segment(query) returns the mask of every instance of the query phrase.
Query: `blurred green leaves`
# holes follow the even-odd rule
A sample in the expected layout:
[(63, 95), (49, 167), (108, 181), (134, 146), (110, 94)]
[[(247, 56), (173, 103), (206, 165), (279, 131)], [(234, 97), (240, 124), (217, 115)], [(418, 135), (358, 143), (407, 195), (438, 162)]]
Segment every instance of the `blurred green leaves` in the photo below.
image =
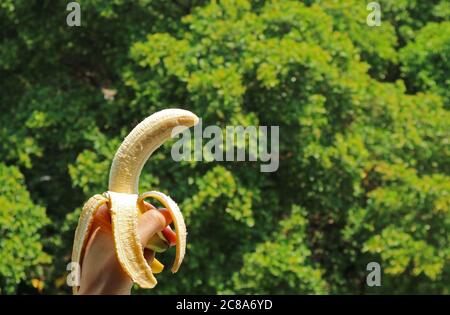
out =
[(32, 278), (43, 278), (43, 272), (42, 267), (51, 262), (51, 257), (43, 251), (42, 240), (42, 228), (50, 223), (43, 207), (33, 203), (27, 190), (24, 184), (24, 179), (18, 168), (12, 166), (8, 167), (4, 163), (0, 163), (0, 255), (1, 259), (0, 268), (0, 293), (15, 293), (18, 285), (23, 281), (29, 280)]
[[(81, 205), (92, 195), (106, 190), (110, 163), (123, 137), (143, 118), (162, 108), (183, 107), (203, 118), (203, 125), (280, 126), (280, 169), (274, 173), (260, 173), (256, 162), (173, 162), (168, 145), (157, 150), (141, 175), (141, 190), (159, 189), (176, 199), (186, 217), (189, 233), (185, 264), (177, 275), (160, 274), (158, 289), (138, 293), (251, 293), (448, 293), (450, 280), (450, 132), (448, 81), (449, 34), (448, 7), (445, 1), (381, 0), (382, 26), (367, 27), (366, 1), (253, 1), (239, 0), (174, 2), (155, 0), (128, 1), (80, 0), (84, 26), (77, 30), (64, 29), (65, 6), (48, 1), (5, 1), (0, 6), (0, 26), (4, 34), (0, 42), (0, 191), (0, 232), (0, 289), (4, 292), (36, 292), (30, 280), (44, 281), (44, 293), (69, 293), (69, 289), (62, 284)], [(373, 260), (380, 263), (383, 273), (381, 289), (365, 287), (366, 265)], [(114, 100), (104, 98), (104, 90), (115, 90)]]

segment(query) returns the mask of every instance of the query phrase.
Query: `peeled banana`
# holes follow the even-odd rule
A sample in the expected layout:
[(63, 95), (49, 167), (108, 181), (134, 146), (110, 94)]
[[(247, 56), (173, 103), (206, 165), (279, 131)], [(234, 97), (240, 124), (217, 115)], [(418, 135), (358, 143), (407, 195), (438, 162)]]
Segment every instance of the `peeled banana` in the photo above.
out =
[[(117, 259), (123, 269), (136, 284), (143, 288), (153, 288), (157, 283), (154, 273), (160, 272), (163, 267), (161, 263), (155, 259), (150, 267), (143, 255), (143, 250), (137, 231), (138, 218), (144, 211), (144, 199), (153, 198), (159, 201), (169, 212), (172, 218), (176, 234), (176, 257), (171, 269), (173, 273), (177, 272), (184, 258), (186, 243), (186, 226), (181, 212), (176, 203), (169, 197), (160, 192), (154, 191), (147, 192), (140, 195), (138, 190), (140, 174), (144, 165), (152, 153), (168, 139), (170, 138), (175, 127), (178, 131), (196, 125), (199, 117), (189, 111), (180, 109), (166, 109), (153, 114), (138, 124), (124, 140), (116, 153), (111, 166), (108, 191), (102, 194), (98, 194), (90, 198), (83, 207), (75, 233), (72, 255), (72, 262), (81, 264), (82, 255), (85, 248), (96, 211), (103, 205), (107, 204), (110, 211), (113, 235)], [(170, 241), (165, 238), (163, 233), (159, 233), (154, 237), (152, 237), (146, 247), (161, 252), (167, 249)], [(79, 288), (75, 285), (73, 291), (75, 295)]]

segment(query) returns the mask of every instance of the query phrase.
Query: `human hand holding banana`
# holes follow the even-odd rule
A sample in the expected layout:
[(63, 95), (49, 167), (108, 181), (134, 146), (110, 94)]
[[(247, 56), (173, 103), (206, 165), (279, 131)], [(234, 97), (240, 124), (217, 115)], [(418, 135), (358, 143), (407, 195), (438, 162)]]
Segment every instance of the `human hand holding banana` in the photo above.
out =
[[(131, 279), (123, 270), (116, 256), (115, 251), (110, 211), (106, 204), (99, 207), (95, 214), (82, 261), (83, 271), (80, 281), (80, 288), (77, 294), (130, 294), (133, 283)], [(138, 226), (137, 230), (143, 247), (147, 244), (152, 237), (158, 237), (158, 233), (166, 229), (168, 224), (172, 220), (167, 210), (156, 210), (152, 205), (145, 203), (146, 212), (138, 219)], [(144, 257), (154, 273), (161, 271), (154, 268), (155, 263), (154, 258), (156, 252), (145, 247), (144, 252)], [(170, 231), (173, 240), (174, 232)]]
[[(176, 203), (169, 197), (159, 192), (153, 191), (138, 195), (139, 176), (145, 163), (152, 153), (170, 137), (175, 127), (190, 127), (198, 123), (198, 117), (189, 111), (178, 109), (166, 109), (151, 115), (134, 128), (120, 146), (114, 158), (110, 172), (109, 189), (105, 194), (92, 196), (84, 205), (75, 234), (72, 256), (72, 261), (81, 265), (81, 277), (80, 286), (73, 287), (74, 293), (111, 294), (129, 294), (133, 282), (144, 288), (153, 288), (157, 282), (153, 274), (162, 271), (163, 267), (154, 257), (154, 252), (163, 252), (176, 243), (176, 256), (171, 271), (177, 272), (184, 258), (186, 243), (186, 228), (182, 214)], [(165, 210), (157, 210), (143, 200), (147, 198), (154, 198), (164, 206)], [(170, 222), (175, 226), (175, 233), (169, 228)], [(144, 257), (144, 248), (150, 249)]]

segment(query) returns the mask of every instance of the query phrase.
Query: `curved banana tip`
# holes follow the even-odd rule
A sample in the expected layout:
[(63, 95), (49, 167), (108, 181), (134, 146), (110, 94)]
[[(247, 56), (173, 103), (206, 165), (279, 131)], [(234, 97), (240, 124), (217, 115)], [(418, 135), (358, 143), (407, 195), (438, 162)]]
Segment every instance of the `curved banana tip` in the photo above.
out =
[(168, 111), (172, 112), (177, 112), (178, 116), (179, 116), (178, 120), (180, 125), (183, 125), (187, 127), (191, 127), (197, 125), (199, 121), (199, 120), (198, 116), (188, 110), (180, 109), (172, 108), (174, 109), (166, 109), (161, 111), (161, 113)]
[(193, 113), (187, 110), (172, 108), (162, 110), (155, 113), (146, 118), (136, 126), (124, 140), (117, 151), (115, 155), (111, 166), (109, 182), (109, 190), (117, 192), (137, 194), (139, 177), (142, 169), (145, 163), (153, 152), (166, 141), (186, 128), (191, 127), (199, 123), (199, 118)]

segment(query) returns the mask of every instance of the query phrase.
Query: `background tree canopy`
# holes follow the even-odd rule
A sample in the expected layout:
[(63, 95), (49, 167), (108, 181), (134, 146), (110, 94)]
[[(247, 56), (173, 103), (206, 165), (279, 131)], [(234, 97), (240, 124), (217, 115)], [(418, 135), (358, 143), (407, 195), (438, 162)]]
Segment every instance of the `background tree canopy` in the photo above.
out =
[[(93, 194), (105, 191), (111, 160), (123, 137), (143, 118), (158, 110), (171, 107), (187, 108), (203, 118), (203, 125), (280, 125), (280, 167), (276, 173), (261, 173), (257, 162), (174, 162), (170, 157), (170, 146), (159, 149), (146, 166), (140, 184), (143, 190), (157, 189), (169, 194), (180, 203), (189, 229), (188, 255), (178, 274), (162, 273), (156, 290), (135, 292), (151, 294), (189, 293), (450, 293), (450, 95), (449, 91), (450, 3), (443, 0), (381, 0), (382, 25), (369, 28), (365, 0), (245, 1), (81, 0), (82, 27), (66, 26), (67, 1), (35, 0), (3, 0), (0, 4), (0, 293), (70, 293), (65, 281), (74, 232), (82, 204)], [(380, 262), (383, 272), (381, 288), (366, 287), (366, 266), (370, 261)]]

